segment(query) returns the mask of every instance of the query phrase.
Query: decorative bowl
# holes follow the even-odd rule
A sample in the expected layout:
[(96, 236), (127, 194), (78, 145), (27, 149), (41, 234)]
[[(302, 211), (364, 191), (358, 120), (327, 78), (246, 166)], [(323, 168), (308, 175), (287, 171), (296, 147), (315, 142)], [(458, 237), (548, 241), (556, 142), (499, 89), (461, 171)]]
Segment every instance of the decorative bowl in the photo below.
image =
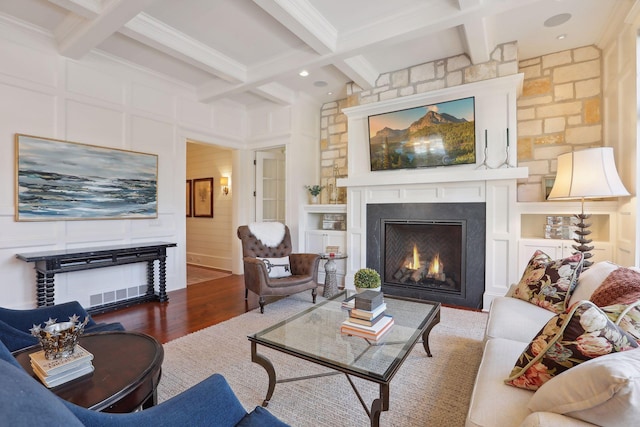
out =
[(73, 353), (79, 337), (83, 332), (85, 327), (89, 320), (88, 316), (81, 323), (77, 315), (73, 315), (67, 322), (57, 322), (57, 319), (50, 319), (46, 322), (43, 327), (36, 325), (30, 330), (32, 335), (38, 339), (44, 351), (45, 358), (50, 360), (60, 358), (68, 357)]

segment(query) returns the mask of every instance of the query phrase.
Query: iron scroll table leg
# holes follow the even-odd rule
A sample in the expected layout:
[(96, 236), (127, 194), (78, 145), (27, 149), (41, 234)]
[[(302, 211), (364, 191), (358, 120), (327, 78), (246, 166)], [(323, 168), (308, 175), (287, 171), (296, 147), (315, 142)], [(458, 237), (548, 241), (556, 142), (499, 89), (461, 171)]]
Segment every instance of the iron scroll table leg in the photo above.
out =
[(370, 425), (373, 427), (379, 427), (380, 423), (380, 416), (382, 411), (388, 411), (389, 407), (389, 395), (390, 393), (389, 384), (381, 383), (380, 382), (379, 397), (373, 400), (370, 410), (361, 394), (349, 374), (345, 374), (346, 377), (352, 388), (370, 420)]
[(382, 411), (388, 411), (389, 407), (389, 384), (380, 384), (380, 396), (372, 402), (370, 418), (371, 424), (372, 427), (379, 427), (380, 423), (380, 416)]
[(268, 389), (265, 399), (262, 404), (263, 407), (267, 407), (272, 396), (274, 392), (276, 383), (276, 375), (275, 370), (272, 364), (269, 359), (257, 353), (257, 345), (254, 341), (251, 344), (251, 358), (252, 362), (256, 363), (263, 367), (267, 372), (269, 378), (269, 382)]
[(430, 333), (434, 326), (436, 326), (440, 321), (440, 310), (438, 310), (435, 317), (434, 318), (430, 323), (423, 333), (422, 336), (422, 343), (426, 353), (428, 357), (432, 357), (432, 353), (431, 353), (428, 340), (429, 336)]

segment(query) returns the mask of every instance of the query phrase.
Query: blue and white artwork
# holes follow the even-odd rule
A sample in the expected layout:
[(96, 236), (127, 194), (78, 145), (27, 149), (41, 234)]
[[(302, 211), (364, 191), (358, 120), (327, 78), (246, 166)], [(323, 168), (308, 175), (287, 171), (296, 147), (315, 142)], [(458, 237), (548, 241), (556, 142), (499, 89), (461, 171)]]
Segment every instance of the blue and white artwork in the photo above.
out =
[(120, 219), (156, 218), (158, 210), (157, 193), (157, 181), (158, 159), (157, 155), (101, 147), (24, 135), (16, 135), (17, 166), (16, 171), (16, 221)]

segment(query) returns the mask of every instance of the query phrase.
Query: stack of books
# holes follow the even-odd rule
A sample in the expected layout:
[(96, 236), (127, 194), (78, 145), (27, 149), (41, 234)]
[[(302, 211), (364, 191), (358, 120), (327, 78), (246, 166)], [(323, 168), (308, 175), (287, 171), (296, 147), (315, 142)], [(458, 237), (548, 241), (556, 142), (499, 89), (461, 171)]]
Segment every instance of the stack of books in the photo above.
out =
[(391, 328), (394, 322), (393, 317), (386, 313), (386, 304), (384, 300), (382, 292), (368, 290), (356, 295), (353, 299), (344, 302), (343, 306), (349, 310), (349, 317), (341, 324), (341, 333), (343, 334), (361, 337), (376, 342)]
[(33, 371), (43, 384), (49, 388), (55, 387), (63, 384), (69, 381), (91, 374), (94, 370), (92, 362), (94, 356), (80, 345), (76, 345), (74, 352), (67, 357), (49, 360), (45, 358), (43, 350), (30, 354), (31, 364)]

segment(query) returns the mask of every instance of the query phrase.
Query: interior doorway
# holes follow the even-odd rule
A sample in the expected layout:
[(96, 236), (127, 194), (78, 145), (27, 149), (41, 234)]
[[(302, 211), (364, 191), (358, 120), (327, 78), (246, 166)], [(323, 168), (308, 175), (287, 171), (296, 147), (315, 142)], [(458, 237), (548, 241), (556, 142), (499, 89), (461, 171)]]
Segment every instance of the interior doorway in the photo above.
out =
[[(228, 148), (191, 140), (187, 140), (186, 147), (186, 164), (187, 196), (187, 212), (185, 234), (187, 266), (195, 266), (201, 268), (232, 272), (233, 255), (229, 249), (232, 245), (232, 235), (230, 231), (233, 225), (233, 184), (232, 180), (233, 150)], [(200, 190), (205, 187), (209, 190), (208, 183), (211, 183), (210, 187), (211, 209), (203, 214), (195, 209), (194, 197), (200, 197), (201, 191), (196, 192), (196, 182)], [(227, 178), (227, 185), (223, 187), (221, 178)]]
[(256, 221), (261, 222), (278, 222), (285, 223), (286, 193), (286, 154), (285, 147), (279, 147), (261, 151), (256, 151), (256, 157), (255, 161), (256, 169), (256, 191), (255, 195), (256, 203)]

